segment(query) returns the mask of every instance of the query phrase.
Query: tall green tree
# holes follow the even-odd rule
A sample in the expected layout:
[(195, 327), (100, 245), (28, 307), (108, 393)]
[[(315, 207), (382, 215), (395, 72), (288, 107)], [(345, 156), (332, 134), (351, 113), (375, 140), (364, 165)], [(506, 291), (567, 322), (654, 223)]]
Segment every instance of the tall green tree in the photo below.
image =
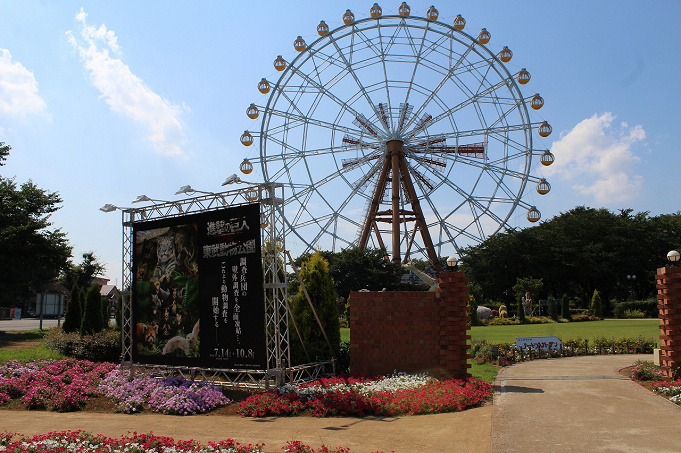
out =
[(106, 269), (105, 265), (100, 262), (98, 257), (95, 256), (94, 252), (90, 251), (82, 254), (82, 258), (81, 263), (75, 264), (69, 259), (67, 266), (63, 271), (60, 277), (61, 284), (67, 288), (77, 284), (81, 288), (86, 288), (90, 286), (93, 278), (103, 275)]
[(598, 290), (594, 290), (593, 297), (592, 295), (591, 303), (590, 307), (592, 312), (595, 316), (602, 317), (603, 313), (602, 312), (602, 302), (600, 294)]
[(102, 330), (104, 325), (102, 318), (100, 287), (97, 285), (91, 285), (87, 292), (80, 329), (81, 335), (86, 335), (96, 333)]
[(563, 294), (561, 301), (561, 317), (567, 320), (571, 320), (571, 317), (569, 305), (569, 299), (567, 295), (568, 294)]
[(63, 331), (67, 333), (76, 332), (80, 330), (82, 318), (81, 311), (81, 292), (77, 284), (74, 284), (71, 290), (70, 297), (68, 301), (65, 313), (63, 327), (62, 325)]
[(61, 197), (56, 193), (41, 189), (30, 181), (19, 186), (14, 180), (0, 177), (0, 252), (1, 256), (0, 263), (0, 306), (12, 306), (20, 304), (23, 299), (38, 291), (41, 286), (55, 279), (66, 266), (72, 250), (64, 233), (59, 229), (53, 228), (49, 220), (52, 213), (60, 209)]
[(292, 360), (295, 365), (307, 361), (301, 341), (308, 353), (311, 360), (323, 360), (338, 356), (340, 345), (340, 330), (339, 315), (336, 301), (337, 297), (329, 272), (328, 263), (323, 257), (320, 252), (316, 252), (303, 262), (300, 274), (313, 306), (329, 341), (331, 345), (331, 350), (301, 287), (292, 300), (291, 307), (293, 317), (300, 333), (300, 338), (294, 328), (290, 328)]

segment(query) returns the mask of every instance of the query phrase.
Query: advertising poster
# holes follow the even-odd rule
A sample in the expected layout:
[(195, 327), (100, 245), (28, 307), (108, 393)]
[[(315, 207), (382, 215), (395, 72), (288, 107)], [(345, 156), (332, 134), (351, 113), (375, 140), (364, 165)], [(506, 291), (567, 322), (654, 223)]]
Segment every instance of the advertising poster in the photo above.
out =
[(260, 226), (260, 209), (258, 203), (214, 211), (134, 224), (133, 277), (133, 361), (141, 363), (233, 369), (266, 369), (265, 320), (262, 274)]

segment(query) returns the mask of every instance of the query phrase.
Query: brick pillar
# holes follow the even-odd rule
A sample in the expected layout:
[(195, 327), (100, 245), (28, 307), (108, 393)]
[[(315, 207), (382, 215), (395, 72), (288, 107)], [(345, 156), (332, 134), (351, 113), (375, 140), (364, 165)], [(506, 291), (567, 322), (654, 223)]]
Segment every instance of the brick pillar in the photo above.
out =
[(469, 298), (467, 294), (469, 290), (466, 284), (468, 280), (462, 271), (441, 271), (440, 276), (440, 367), (453, 377), (458, 378), (465, 378), (470, 377), (468, 359), (470, 355), (467, 340), (470, 339), (468, 322), (467, 305)]
[(660, 337), (661, 341), (660, 356), (660, 364), (665, 374), (666, 378), (671, 379), (674, 367), (681, 366), (681, 267), (664, 267), (657, 270), (656, 281), (657, 279), (657, 295), (660, 323)]

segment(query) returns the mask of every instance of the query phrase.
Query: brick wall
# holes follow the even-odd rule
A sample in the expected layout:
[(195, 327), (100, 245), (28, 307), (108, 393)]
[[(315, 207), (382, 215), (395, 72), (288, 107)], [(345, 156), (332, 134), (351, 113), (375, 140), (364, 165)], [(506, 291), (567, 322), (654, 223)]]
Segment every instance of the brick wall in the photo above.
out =
[(660, 364), (667, 378), (672, 378), (673, 369), (681, 365), (681, 267), (667, 267), (658, 269), (656, 277), (657, 281), (657, 295), (660, 324), (660, 338), (661, 342), (660, 355)]
[(462, 378), (467, 376), (467, 341), (470, 337), (467, 333), (467, 320), (466, 305), (468, 298), (466, 284), (467, 280), (462, 272), (441, 272), (440, 292), (399, 291), (391, 292), (353, 292), (350, 297), (350, 318), (351, 340), (350, 344), (351, 370), (353, 374), (370, 376), (390, 374), (394, 371), (417, 372), (427, 371), (435, 374)]

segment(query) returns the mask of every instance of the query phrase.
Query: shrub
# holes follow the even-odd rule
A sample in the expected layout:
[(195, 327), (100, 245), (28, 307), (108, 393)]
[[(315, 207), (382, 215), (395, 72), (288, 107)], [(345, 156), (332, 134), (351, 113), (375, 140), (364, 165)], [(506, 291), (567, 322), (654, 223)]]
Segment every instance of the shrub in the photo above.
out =
[(92, 285), (87, 292), (80, 329), (81, 336), (82, 335), (92, 334), (101, 331), (104, 325), (102, 320), (100, 288), (96, 285)]
[(602, 317), (602, 303), (600, 293), (596, 290), (594, 290), (594, 291), (591, 303), (591, 310), (594, 316), (596, 316), (600, 318)]
[(70, 294), (70, 298), (67, 304), (66, 311), (64, 317), (63, 330), (67, 333), (75, 332), (79, 331), (81, 323), (81, 308), (80, 303), (81, 297), (80, 290), (77, 284), (74, 284)]
[(117, 362), (120, 358), (122, 347), (120, 331), (108, 329), (91, 335), (81, 335), (77, 333), (64, 333), (60, 328), (52, 328), (48, 333), (46, 337), (46, 343), (48, 348), (55, 350), (66, 356), (84, 360)]
[[(306, 288), (316, 314), (313, 311), (301, 287), (298, 292), (293, 298), (291, 306), (291, 313), (300, 333), (300, 338), (296, 330), (291, 329), (291, 359), (294, 364), (298, 364), (308, 362), (301, 344), (303, 343), (312, 361), (328, 359), (338, 354), (340, 346), (340, 327), (338, 313), (336, 292), (329, 272), (328, 263), (320, 252), (316, 252), (304, 263), (300, 272), (300, 276)], [(317, 316), (322, 324), (326, 337), (317, 322)], [(327, 337), (331, 345), (331, 351), (327, 342)]]
[(646, 314), (639, 310), (635, 309), (632, 310), (625, 310), (624, 315), (624, 317), (628, 319), (633, 318), (644, 318)]
[(647, 381), (653, 380), (657, 381), (662, 380), (664, 376), (664, 372), (660, 367), (656, 365), (651, 362), (643, 361), (638, 360), (632, 371), (631, 377), (636, 380)]
[(632, 311), (637, 310), (643, 313), (646, 318), (658, 318), (658, 301), (654, 298), (650, 299), (637, 301), (624, 301), (615, 303), (613, 309), (613, 315), (617, 318), (623, 319), (627, 317), (625, 313), (629, 310)]
[(570, 320), (571, 318), (570, 313), (569, 300), (567, 294), (563, 294), (561, 301), (561, 316), (563, 319)]
[(571, 320), (573, 322), (596, 321), (602, 319), (598, 317), (593, 315), (581, 314), (575, 314), (577, 315), (572, 315)]

